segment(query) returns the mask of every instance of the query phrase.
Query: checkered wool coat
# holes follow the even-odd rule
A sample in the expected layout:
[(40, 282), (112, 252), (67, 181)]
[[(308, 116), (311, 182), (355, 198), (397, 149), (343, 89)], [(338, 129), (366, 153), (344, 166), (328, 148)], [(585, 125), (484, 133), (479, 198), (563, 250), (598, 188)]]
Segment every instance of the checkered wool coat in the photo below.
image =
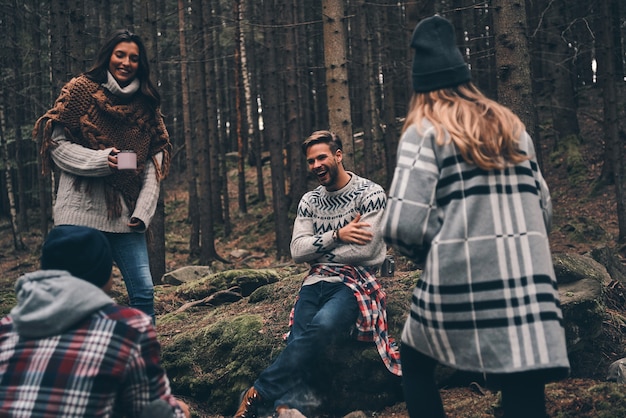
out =
[(424, 267), (423, 272), (413, 291), (411, 309), (402, 334), (402, 342), (446, 365), (463, 370), (491, 373), (509, 373), (535, 370), (547, 373), (550, 378), (564, 375), (569, 369), (561, 311), (547, 233), (550, 227), (551, 207), (549, 192), (536, 161), (533, 142), (526, 132), (521, 139), (520, 147), (531, 159), (516, 166), (500, 170), (485, 171), (465, 162), (453, 142), (437, 146), (435, 130), (428, 121), (424, 121), (423, 135), (413, 126), (406, 130), (399, 145), (397, 163), (382, 227), (386, 242)]

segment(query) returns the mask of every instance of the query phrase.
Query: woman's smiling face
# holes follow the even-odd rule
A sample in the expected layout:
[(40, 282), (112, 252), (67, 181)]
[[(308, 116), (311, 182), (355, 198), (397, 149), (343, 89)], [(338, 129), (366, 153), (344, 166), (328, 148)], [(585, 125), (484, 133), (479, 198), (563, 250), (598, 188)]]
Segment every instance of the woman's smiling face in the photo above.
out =
[(114, 48), (109, 61), (109, 71), (120, 85), (122, 87), (127, 86), (136, 76), (139, 65), (139, 48), (137, 44), (133, 42), (120, 42)]

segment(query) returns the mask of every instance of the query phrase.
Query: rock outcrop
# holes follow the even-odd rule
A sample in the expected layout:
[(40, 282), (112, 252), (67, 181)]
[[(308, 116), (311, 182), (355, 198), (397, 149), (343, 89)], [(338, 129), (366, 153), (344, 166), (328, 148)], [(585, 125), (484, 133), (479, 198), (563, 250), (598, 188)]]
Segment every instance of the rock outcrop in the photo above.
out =
[[(163, 364), (169, 374), (174, 391), (206, 402), (216, 414), (231, 415), (237, 407), (239, 394), (250, 386), (261, 371), (271, 363), (284, 347), (282, 336), (288, 329), (288, 316), (303, 277), (302, 271), (286, 269), (282, 270), (234, 270), (206, 275), (164, 291), (183, 305), (224, 292), (234, 293), (233, 299), (220, 304), (194, 305), (183, 311), (173, 312), (159, 316), (158, 321), (174, 331), (163, 339)], [(608, 364), (624, 356), (623, 339), (607, 332), (606, 298), (608, 286), (615, 283), (604, 266), (590, 257), (571, 254), (554, 254), (554, 263), (558, 281), (573, 377), (605, 378)], [(386, 370), (373, 344), (354, 342), (338, 347), (329, 347), (315, 367), (315, 377), (320, 387), (310, 402), (318, 413), (344, 414), (356, 410), (376, 411), (402, 401), (400, 379)], [(410, 295), (420, 271), (397, 272), (395, 277), (380, 278), (387, 293), (387, 310), (390, 335), (398, 339), (409, 307)], [(442, 370), (439, 374), (441, 380), (451, 381), (451, 371)], [(610, 359), (604, 353), (608, 348), (621, 356)]]

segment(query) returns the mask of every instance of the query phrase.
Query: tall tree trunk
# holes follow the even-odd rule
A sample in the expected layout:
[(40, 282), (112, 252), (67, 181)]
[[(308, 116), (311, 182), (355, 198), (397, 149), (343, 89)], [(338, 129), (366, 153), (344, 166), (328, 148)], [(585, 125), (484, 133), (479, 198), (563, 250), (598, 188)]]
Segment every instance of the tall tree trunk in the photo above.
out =
[(345, 20), (345, 0), (322, 0), (322, 8), (324, 51), (324, 59), (326, 71), (326, 80), (330, 129), (336, 133), (343, 142), (343, 163), (347, 170), (354, 170), (355, 165), (354, 156), (354, 145), (351, 114), (351, 107), (348, 80), (347, 41), (347, 32)]
[(482, 7), (470, 7), (467, 3), (471, 4), (473, 0), (464, 0), (464, 4), (472, 13), (463, 13), (468, 17), (463, 21), (467, 22), (466, 28), (468, 41), (463, 43), (468, 46), (471, 52), (469, 55), (469, 63), (472, 69), (472, 81), (489, 97), (494, 99), (497, 98), (497, 81), (494, 75), (495, 69), (494, 39), (493, 20), (491, 9), (486, 6)]
[(15, 141), (14, 152), (14, 156), (17, 191), (17, 226), (18, 234), (28, 230), (28, 217), (27, 209), (30, 205), (27, 202), (26, 193), (25, 166), (28, 159), (25, 153), (26, 145), (23, 140), (22, 129), (24, 122), (24, 115), (26, 111), (24, 103), (24, 85), (23, 74), (25, 73), (23, 65), (23, 51), (21, 45), (22, 36), (19, 32), (19, 28), (23, 25), (23, 19), (19, 12), (23, 9), (17, 5), (17, 1), (14, 0), (13, 16), (9, 21), (10, 29), (8, 35), (11, 40), (10, 44), (12, 71), (13, 75), (12, 80), (12, 85), (9, 91), (9, 102), (11, 105), (9, 108), (10, 124), (13, 128)]
[(69, 38), (69, 20), (67, 12), (71, 6), (67, 0), (52, 0), (50, 4), (50, 67), (52, 79), (52, 90), (58, 94), (63, 86), (73, 75), (68, 57), (69, 46), (67, 42)]
[[(227, 169), (224, 158), (223, 142), (218, 123), (218, 114), (220, 91), (217, 87), (220, 81), (217, 77), (220, 60), (213, 60), (205, 60), (207, 89), (208, 128), (207, 132), (209, 143), (210, 177), (211, 183), (215, 185), (211, 204), (214, 223), (223, 223), (224, 236), (229, 236), (232, 229), (230, 218), (230, 205), (227, 178)], [(220, 50), (219, 46), (218, 19), (217, 20), (219, 0), (211, 1), (211, 7), (203, 7), (202, 10), (207, 28), (204, 32), (205, 40), (205, 48), (207, 56), (212, 57), (218, 56)]]
[(624, 171), (623, 146), (619, 137), (619, 125), (617, 105), (618, 103), (615, 62), (614, 58), (616, 46), (613, 37), (612, 13), (614, 0), (606, 0), (600, 7), (601, 19), (602, 23), (599, 27), (596, 43), (597, 47), (598, 81), (602, 89), (604, 117), (604, 132), (606, 140), (604, 165), (611, 165), (615, 187), (618, 225), (618, 242), (622, 244), (626, 242), (626, 205), (624, 193)]
[[(154, 283), (159, 284), (166, 271), (166, 264), (165, 255), (166, 251), (165, 238), (165, 210), (163, 185), (160, 183), (160, 191), (155, 212), (149, 227), (148, 238), (149, 267)], [(158, 31), (158, 14), (156, 0), (146, 0), (141, 3), (141, 14), (142, 16), (141, 35), (147, 50), (152, 79), (157, 81), (157, 86), (160, 79), (159, 50), (156, 35)]]
[(263, 94), (263, 115), (266, 122), (264, 131), (270, 145), (270, 158), (272, 185), (272, 203), (274, 214), (276, 241), (276, 255), (279, 260), (291, 255), (289, 247), (291, 238), (290, 227), (288, 220), (288, 204), (285, 192), (285, 175), (283, 149), (284, 149), (282, 125), (283, 116), (279, 105), (282, 95), (282, 91), (280, 87), (282, 83), (278, 76), (280, 74), (279, 70), (277, 51), (280, 47), (280, 38), (276, 33), (275, 10), (281, 6), (280, 0), (270, 0), (264, 10), (265, 52)]
[(189, 201), (189, 217), (191, 225), (191, 229), (189, 245), (190, 256), (194, 257), (199, 254), (200, 246), (199, 204), (196, 183), (197, 172), (195, 156), (195, 148), (193, 141), (191, 130), (190, 102), (189, 91), (187, 49), (185, 31), (185, 11), (186, 9), (184, 0), (178, 0), (178, 16), (180, 59), (182, 107), (185, 144), (185, 149), (187, 168), (186, 177), (187, 177)]
[(199, 264), (208, 265), (214, 260), (219, 258), (215, 249), (214, 221), (211, 210), (212, 206), (213, 186), (210, 181), (211, 167), (212, 162), (210, 158), (209, 147), (210, 136), (207, 117), (209, 114), (206, 95), (207, 88), (206, 84), (207, 80), (203, 56), (205, 50), (204, 37), (204, 30), (207, 26), (203, 19), (204, 15), (203, 10), (207, 5), (201, 2), (194, 4), (191, 16), (193, 33), (197, 36), (191, 49), (193, 58), (191, 84), (191, 95), (194, 111), (194, 127), (196, 150), (194, 150), (197, 160), (198, 177), (197, 182), (200, 228), (200, 241)]
[(552, 120), (557, 147), (560, 148), (568, 167), (570, 174), (586, 172), (587, 168), (579, 155), (578, 148), (581, 142), (579, 125), (577, 115), (577, 104), (576, 95), (572, 78), (573, 71), (572, 58), (573, 51), (569, 47), (564, 35), (569, 24), (568, 19), (568, 2), (564, 0), (550, 1), (543, 15), (547, 43), (546, 63), (549, 92)]
[(13, 186), (12, 165), (6, 139), (4, 134), (6, 123), (5, 115), (2, 109), (6, 107), (7, 99), (7, 95), (3, 87), (0, 91), (5, 106), (0, 107), (0, 159), (4, 168), (4, 172), (6, 183), (10, 214), (14, 248), (17, 250), (25, 250), (26, 247), (23, 241), (18, 219), (16, 205), (16, 201)]
[(534, 105), (530, 69), (530, 61), (526, 30), (526, 14), (524, 1), (493, 0), (493, 31), (495, 35), (495, 54), (498, 83), (498, 100), (504, 105), (509, 107), (524, 123), (527, 131), (531, 137), (535, 138), (537, 119)]
[[(36, 87), (34, 93), (31, 98), (32, 106), (31, 113), (35, 118), (41, 110), (38, 104), (51, 102), (52, 93), (49, 88), (41, 88), (50, 84), (44, 75), (46, 66), (44, 66), (41, 53), (35, 53), (33, 57), (34, 78), (33, 83)], [(45, 177), (41, 175), (41, 162), (37, 143), (33, 141), (33, 144), (36, 148), (37, 163), (36, 170), (37, 186), (39, 205), (39, 229), (45, 237), (48, 228), (50, 214), (50, 191), (47, 187), (49, 183)], [(32, 21), (31, 25), (37, 29), (30, 33), (34, 51), (44, 51), (48, 50), (48, 46), (43, 44), (40, 30), (42, 9), (40, 2), (35, 1), (33, 7), (33, 12), (31, 16)]]
[(365, 76), (367, 95), (364, 99), (364, 126), (365, 142), (369, 137), (369, 144), (364, 143), (364, 158), (366, 166), (371, 167), (365, 170), (365, 175), (370, 176), (385, 166), (385, 161), (378, 156), (384, 155), (383, 134), (381, 127), (381, 116), (379, 113), (378, 103), (380, 103), (380, 70), (378, 62), (375, 58), (376, 50), (376, 29), (374, 25), (377, 21), (371, 17), (375, 13), (371, 7), (364, 7), (363, 11), (365, 18), (366, 27), (364, 28), (365, 44), (363, 69)]
[(84, 0), (71, 0), (69, 12), (70, 34), (69, 54), (70, 60), (70, 70), (73, 75), (78, 75), (86, 70), (86, 37), (85, 25)]
[(228, 77), (232, 72), (232, 66), (228, 58), (229, 53), (221, 44), (220, 40), (224, 25), (221, 6), (221, 2), (218, 0), (213, 1), (213, 10), (216, 22), (213, 26), (214, 30), (213, 34), (214, 38), (214, 56), (218, 57), (215, 61), (216, 84), (217, 88), (216, 93), (217, 108), (219, 112), (218, 141), (218, 152), (219, 164), (212, 172), (211, 180), (216, 184), (219, 184), (222, 191), (222, 200), (215, 199), (213, 203), (214, 209), (214, 213), (218, 214), (222, 209), (222, 202), (225, 215), (229, 209), (228, 180), (228, 170), (226, 158), (226, 154), (232, 150), (229, 134), (229, 123), (231, 131), (233, 125), (230, 120), (229, 90), (232, 85), (232, 80)]
[(235, 130), (237, 141), (237, 146), (238, 156), (237, 160), (238, 182), (238, 205), (240, 213), (247, 213), (246, 194), (246, 176), (245, 167), (246, 149), (242, 133), (243, 118), (241, 100), (243, 94), (242, 90), (241, 61), (241, 48), (242, 42), (240, 22), (241, 22), (241, 8), (240, 4), (241, 0), (234, 0), (235, 45), (234, 59), (235, 63), (234, 67), (235, 95), (235, 109), (236, 117)]
[[(392, 89), (393, 95), (387, 103), (394, 105), (393, 114), (397, 116), (406, 114), (408, 110), (408, 104), (412, 95), (412, 91), (410, 87), (410, 78), (407, 77), (407, 66), (410, 66), (412, 55), (411, 49), (409, 47), (410, 41), (406, 36), (406, 32), (402, 30), (405, 26), (405, 22), (402, 3), (392, 0), (387, 0), (384, 9), (386, 16), (388, 26), (383, 29), (387, 41), (389, 65), (387, 69), (388, 77), (390, 76), (387, 81), (391, 81), (390, 86), (385, 88)], [(395, 132), (399, 132), (400, 126), (394, 117), (393, 125)], [(394, 140), (396, 149), (399, 138), (396, 133)]]
[(134, 31), (134, 16), (133, 1), (126, 1), (122, 3), (123, 9), (121, 15), (121, 27), (126, 28), (131, 31)]
[(281, 15), (283, 20), (284, 29), (284, 42), (283, 57), (285, 61), (286, 97), (286, 119), (287, 157), (290, 177), (290, 186), (288, 194), (290, 202), (298, 202), (306, 191), (306, 185), (294, 179), (300, 178), (305, 171), (303, 157), (300, 146), (304, 135), (301, 128), (299, 116), (301, 103), (299, 99), (298, 90), (297, 49), (296, 45), (297, 35), (295, 16), (295, 8), (297, 3), (292, 0), (286, 0), (284, 4), (284, 11)]
[[(399, 135), (396, 128), (396, 118), (394, 88), (393, 81), (397, 75), (393, 59), (391, 41), (391, 37), (383, 34), (379, 40), (379, 49), (378, 53), (381, 60), (381, 69), (383, 76), (381, 99), (382, 111), (382, 124), (384, 127), (384, 149), (387, 184), (382, 187), (388, 186), (391, 181), (395, 167), (397, 147), (399, 139)], [(388, 32), (390, 23), (388, 17), (388, 13), (384, 12), (379, 15), (379, 26)], [(407, 74), (402, 74), (403, 79)]]
[[(354, 27), (351, 33), (352, 40), (350, 73), (351, 77), (351, 85), (357, 87), (352, 89), (354, 95), (351, 101), (359, 111), (360, 117), (352, 121), (362, 128), (363, 134), (361, 138), (362, 148), (362, 159), (356, 158), (357, 172), (369, 178), (374, 170), (373, 143), (372, 105), (370, 92), (373, 87), (371, 82), (369, 70), (372, 66), (368, 49), (369, 28), (367, 20), (367, 8), (365, 0), (358, 0), (353, 3), (350, 12), (354, 17)], [(357, 156), (359, 151), (355, 150)]]
[(99, 4), (100, 6), (98, 10), (100, 12), (97, 14), (98, 20), (98, 24), (99, 32), (98, 37), (104, 40), (108, 33), (111, 26), (112, 19), (111, 6), (111, 0), (99, 0)]
[[(597, 26), (590, 22), (599, 18), (599, 13), (596, 14), (597, 2), (570, 2), (569, 6), (572, 12), (570, 31), (572, 35), (572, 45), (576, 52), (573, 59), (576, 77), (575, 79), (576, 87), (593, 85), (594, 81), (593, 63), (594, 57), (594, 34), (590, 28)], [(610, 17), (620, 19), (619, 14)], [(618, 38), (616, 45), (621, 44), (621, 39)], [(619, 36), (619, 29), (617, 33)]]
[[(241, 65), (244, 94), (244, 103), (246, 111), (246, 116), (247, 136), (249, 161), (253, 161), (256, 170), (257, 190), (257, 200), (264, 203), (266, 200), (263, 175), (262, 150), (258, 128), (258, 124), (255, 120), (256, 109), (257, 107), (256, 94), (254, 94), (251, 80), (253, 79), (253, 72), (250, 71), (249, 62), (254, 60), (254, 48), (247, 48), (254, 40), (254, 34), (251, 25), (245, 25), (249, 29), (245, 30), (240, 26), (240, 37)], [(242, 19), (249, 23), (252, 13), (255, 8), (253, 3), (248, 0), (241, 0), (240, 6)]]

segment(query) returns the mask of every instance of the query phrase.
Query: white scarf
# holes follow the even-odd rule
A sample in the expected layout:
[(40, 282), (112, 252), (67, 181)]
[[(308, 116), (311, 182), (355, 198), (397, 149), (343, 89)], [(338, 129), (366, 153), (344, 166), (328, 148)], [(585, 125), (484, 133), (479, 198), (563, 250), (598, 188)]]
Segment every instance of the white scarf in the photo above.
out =
[(131, 96), (139, 90), (140, 86), (140, 81), (135, 77), (130, 84), (125, 87), (121, 87), (117, 81), (111, 73), (107, 70), (107, 82), (102, 84), (103, 88), (104, 87), (112, 93), (117, 96), (126, 98)]

